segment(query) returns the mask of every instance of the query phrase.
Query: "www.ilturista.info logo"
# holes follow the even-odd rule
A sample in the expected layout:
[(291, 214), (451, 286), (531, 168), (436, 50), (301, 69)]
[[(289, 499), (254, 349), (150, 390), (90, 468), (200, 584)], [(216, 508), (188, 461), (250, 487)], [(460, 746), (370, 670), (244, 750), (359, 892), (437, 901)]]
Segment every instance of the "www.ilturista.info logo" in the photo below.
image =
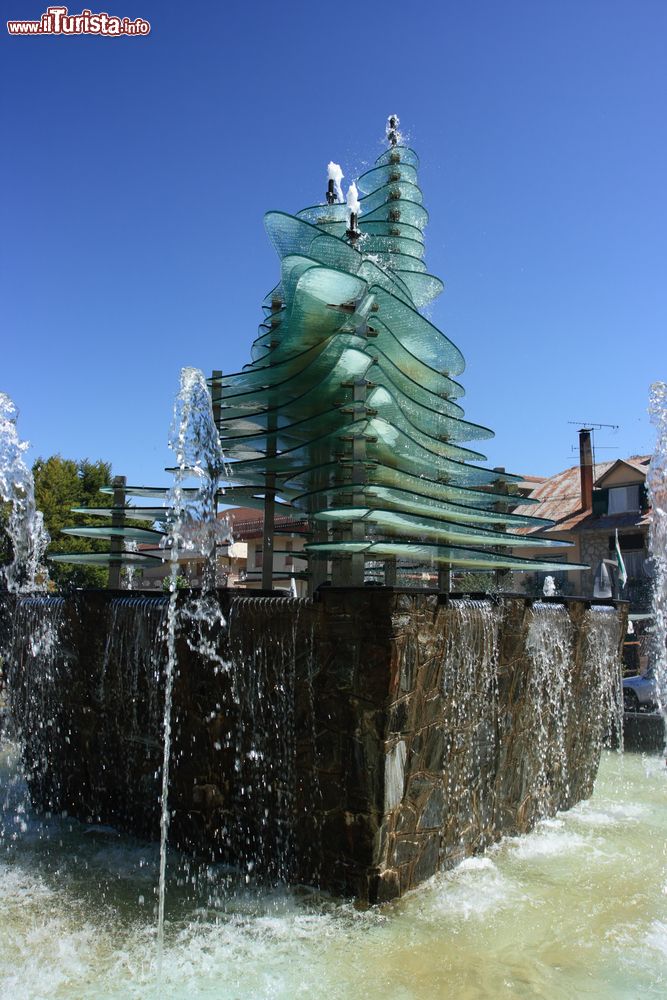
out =
[(132, 20), (127, 17), (120, 17), (103, 12), (95, 14), (86, 8), (78, 14), (69, 14), (67, 6), (49, 6), (38, 21), (18, 20), (20, 21), (7, 21), (8, 33), (12, 35), (33, 35), (88, 34), (112, 37), (148, 35), (151, 29), (150, 23), (141, 18)]

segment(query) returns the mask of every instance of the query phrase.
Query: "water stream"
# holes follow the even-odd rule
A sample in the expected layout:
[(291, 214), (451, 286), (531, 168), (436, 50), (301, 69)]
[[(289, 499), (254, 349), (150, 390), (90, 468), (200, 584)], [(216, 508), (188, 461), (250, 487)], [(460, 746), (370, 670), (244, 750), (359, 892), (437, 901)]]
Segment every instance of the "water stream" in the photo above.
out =
[[(212, 411), (211, 399), (203, 373), (199, 369), (185, 368), (181, 371), (180, 388), (175, 403), (169, 444), (175, 456), (174, 482), (169, 496), (171, 512), (167, 542), (170, 560), (169, 599), (167, 614), (167, 654), (165, 667), (160, 836), (157, 945), (158, 980), (161, 980), (164, 941), (167, 847), (169, 828), (169, 786), (172, 733), (172, 702), (174, 677), (177, 666), (177, 640), (182, 624), (191, 635), (191, 626), (195, 625), (201, 645), (200, 651), (219, 664), (221, 659), (216, 655), (217, 639), (225, 623), (214, 595), (216, 576), (216, 546), (219, 526), (216, 516), (216, 499), (221, 477), (226, 465)], [(178, 595), (179, 561), (187, 550), (201, 556), (204, 565), (201, 592), (179, 606)], [(197, 482), (196, 491), (186, 491), (185, 483), (194, 476)]]
[(0, 580), (10, 592), (31, 592), (45, 588), (48, 575), (43, 565), (44, 554), (50, 539), (44, 526), (43, 515), (36, 507), (32, 471), (23, 458), (30, 444), (20, 439), (16, 427), (18, 412), (12, 400), (4, 393), (0, 392), (0, 502), (7, 505), (9, 511), (6, 528), (11, 547), (11, 560), (6, 566), (0, 566)]

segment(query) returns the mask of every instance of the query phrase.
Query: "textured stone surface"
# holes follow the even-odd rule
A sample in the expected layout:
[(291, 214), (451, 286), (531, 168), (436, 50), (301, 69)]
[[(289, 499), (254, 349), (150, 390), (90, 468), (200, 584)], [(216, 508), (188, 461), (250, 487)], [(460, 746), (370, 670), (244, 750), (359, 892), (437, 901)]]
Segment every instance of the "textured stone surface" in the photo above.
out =
[[(565, 601), (538, 614), (524, 597), (465, 604), (422, 592), (403, 593), (383, 588), (323, 588), (314, 603), (219, 592), (230, 628), (218, 637), (222, 656), (234, 669), (214, 668), (180, 639), (174, 693), (174, 739), (170, 796), (172, 841), (185, 848), (237, 863), (249, 863), (269, 876), (293, 879), (373, 902), (390, 899), (506, 835), (528, 831), (539, 818), (591, 795), (606, 723), (599, 706), (601, 674), (617, 680), (624, 606), (602, 618), (612, 635), (605, 662), (595, 665), (590, 636), (601, 624), (585, 602)], [(109, 655), (107, 636), (116, 627), (108, 592), (77, 594), (65, 605), (64, 650), (57, 669), (62, 692), (52, 721), (29, 745), (34, 797), (44, 806), (115, 824), (144, 836), (157, 837), (162, 743), (162, 679), (146, 664), (134, 671)], [(554, 640), (553, 669), (544, 674), (526, 644)], [(160, 652), (156, 613), (145, 624), (147, 646)], [(21, 653), (14, 674), (18, 691), (30, 666)], [(28, 704), (25, 689), (15, 705)], [(32, 709), (25, 724), (35, 726)]]

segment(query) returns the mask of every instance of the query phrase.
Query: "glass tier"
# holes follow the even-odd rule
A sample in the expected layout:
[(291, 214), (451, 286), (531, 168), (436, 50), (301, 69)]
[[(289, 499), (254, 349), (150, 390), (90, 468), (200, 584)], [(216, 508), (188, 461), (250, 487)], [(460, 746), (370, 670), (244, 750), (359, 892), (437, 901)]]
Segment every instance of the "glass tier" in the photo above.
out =
[(385, 151), (376, 159), (375, 164), (377, 166), (389, 165), (397, 163), (403, 163), (408, 164), (416, 169), (419, 167), (419, 158), (415, 151), (408, 147), (402, 145), (398, 145), (390, 148)]
[(62, 534), (78, 537), (91, 538), (108, 538), (119, 537), (139, 543), (148, 543), (159, 544), (160, 540), (165, 537), (163, 532), (154, 530), (125, 525), (121, 526), (105, 525), (107, 526), (73, 526), (60, 529)]
[[(436, 564), (443, 564), (474, 569), (506, 569), (520, 571), (562, 572), (564, 563), (560, 562), (550, 562), (540, 559), (534, 560), (469, 548), (422, 543), (390, 542), (385, 541), (351, 542), (306, 543), (305, 551), (327, 557), (362, 553), (372, 559), (392, 558), (417, 559)], [(589, 568), (582, 564), (568, 563), (567, 568), (572, 570)]]
[(400, 164), (389, 164), (374, 168), (362, 174), (356, 181), (357, 188), (360, 194), (366, 195), (383, 187), (391, 182), (398, 180), (416, 185), (418, 181), (417, 169), (407, 163)]
[(116, 507), (96, 508), (75, 507), (70, 509), (74, 513), (104, 517), (111, 517), (119, 514), (128, 520), (138, 520), (151, 522), (160, 521), (164, 521), (168, 519), (170, 512), (169, 508), (165, 507), (140, 507), (126, 506), (120, 508)]
[(362, 521), (375, 527), (381, 533), (409, 538), (433, 538), (454, 544), (501, 547), (527, 547), (570, 548), (571, 543), (558, 540), (527, 535), (520, 535), (478, 527), (474, 525), (448, 521), (442, 518), (404, 513), (382, 509), (353, 506), (323, 510), (312, 515), (315, 520), (332, 523)]
[[(316, 493), (298, 495), (293, 498), (293, 505), (313, 515), (323, 511), (326, 502), (338, 503), (354, 494), (362, 498), (366, 505), (426, 517), (442, 518), (451, 521), (485, 525), (499, 524), (504, 525), (509, 524), (516, 530), (525, 527), (549, 527), (553, 522), (542, 518), (505, 512), (448, 501), (400, 489), (375, 485), (365, 485), (353, 488), (349, 483)], [(475, 501), (475, 491), (459, 489), (464, 499)], [(500, 494), (483, 494), (485, 500), (497, 500)], [(516, 498), (507, 496), (513, 506)]]
[(75, 553), (57, 553), (49, 554), (47, 558), (53, 562), (73, 564), (106, 566), (113, 565), (153, 565), (163, 560), (160, 555), (153, 555), (145, 553), (127, 552), (113, 553), (109, 552)]

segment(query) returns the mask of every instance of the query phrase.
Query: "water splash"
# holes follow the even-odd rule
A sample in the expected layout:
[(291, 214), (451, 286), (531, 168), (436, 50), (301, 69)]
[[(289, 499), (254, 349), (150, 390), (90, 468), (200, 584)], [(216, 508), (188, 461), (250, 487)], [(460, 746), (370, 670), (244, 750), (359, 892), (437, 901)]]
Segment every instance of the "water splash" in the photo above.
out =
[(36, 507), (32, 472), (25, 462), (24, 455), (29, 446), (29, 442), (20, 440), (16, 427), (18, 412), (12, 400), (5, 393), (0, 393), (0, 500), (9, 505), (9, 515), (6, 526), (12, 549), (12, 559), (8, 565), (0, 568), (0, 580), (4, 577), (7, 589), (11, 592), (27, 592), (46, 589), (48, 574), (42, 563), (50, 538), (44, 526), (43, 515)]
[[(492, 782), (485, 780), (494, 769), (497, 750), (497, 737), (493, 721), (489, 717), (488, 706), (498, 704), (498, 643), (499, 613), (491, 601), (463, 599), (450, 602), (447, 611), (446, 635), (442, 659), (443, 675), (444, 715), (449, 721), (442, 765), (446, 778), (443, 843), (459, 843), (464, 853), (483, 848), (493, 841)], [(469, 823), (466, 818), (476, 814), (476, 825)]]
[(583, 627), (585, 634), (585, 655), (588, 680), (585, 698), (582, 692), (576, 699), (577, 711), (585, 714), (585, 718), (579, 716), (580, 726), (588, 726), (588, 737), (592, 751), (588, 756), (591, 785), (594, 780), (598, 760), (603, 747), (609, 746), (616, 738), (622, 748), (623, 714), (621, 645), (621, 623), (620, 614), (614, 607), (593, 605), (586, 613), (583, 620)]
[(649, 414), (658, 434), (647, 477), (647, 482), (652, 513), (649, 535), (649, 547), (654, 569), (652, 611), (654, 619), (653, 646), (653, 658), (661, 708), (667, 707), (667, 383), (655, 382), (651, 387), (650, 393)]
[(567, 739), (569, 708), (573, 698), (572, 683), (573, 633), (572, 623), (564, 605), (536, 602), (531, 607), (526, 643), (529, 667), (527, 682), (527, 704), (529, 708), (527, 723), (533, 731), (535, 742), (535, 758), (538, 763), (534, 782), (538, 811), (542, 816), (553, 812), (553, 801), (568, 802), (570, 792), (568, 766)]
[(233, 698), (238, 710), (238, 729), (235, 742), (235, 829), (232, 833), (232, 855), (246, 867), (248, 880), (254, 871), (262, 877), (288, 882), (293, 872), (294, 856), (293, 842), (294, 832), (296, 739), (295, 722), (295, 673), (301, 611), (311, 605), (306, 599), (260, 598), (235, 598), (230, 609), (229, 634)]
[(11, 723), (22, 746), (27, 780), (34, 798), (48, 808), (57, 808), (60, 794), (59, 765), (68, 737), (58, 724), (63, 678), (66, 672), (66, 645), (63, 640), (65, 605), (63, 597), (41, 595), (17, 597), (12, 618), (12, 632), (5, 652)]
[[(174, 677), (177, 666), (176, 642), (180, 624), (185, 620), (194, 624), (198, 638), (187, 640), (211, 659), (217, 658), (217, 638), (225, 622), (214, 594), (216, 579), (216, 548), (220, 537), (221, 523), (217, 518), (217, 497), (220, 481), (227, 468), (212, 410), (211, 399), (204, 374), (198, 369), (188, 367), (181, 370), (180, 387), (175, 403), (169, 445), (175, 455), (174, 483), (169, 496), (172, 513), (166, 543), (169, 549), (170, 568), (163, 729), (164, 748), (162, 772), (158, 904), (157, 960), (158, 978), (161, 978), (163, 960), (167, 844), (170, 818), (168, 798), (172, 732), (172, 701)], [(186, 552), (203, 558), (202, 587), (200, 595), (179, 606), (177, 585), (180, 561)], [(185, 483), (194, 477), (198, 484), (194, 493), (186, 491)]]

